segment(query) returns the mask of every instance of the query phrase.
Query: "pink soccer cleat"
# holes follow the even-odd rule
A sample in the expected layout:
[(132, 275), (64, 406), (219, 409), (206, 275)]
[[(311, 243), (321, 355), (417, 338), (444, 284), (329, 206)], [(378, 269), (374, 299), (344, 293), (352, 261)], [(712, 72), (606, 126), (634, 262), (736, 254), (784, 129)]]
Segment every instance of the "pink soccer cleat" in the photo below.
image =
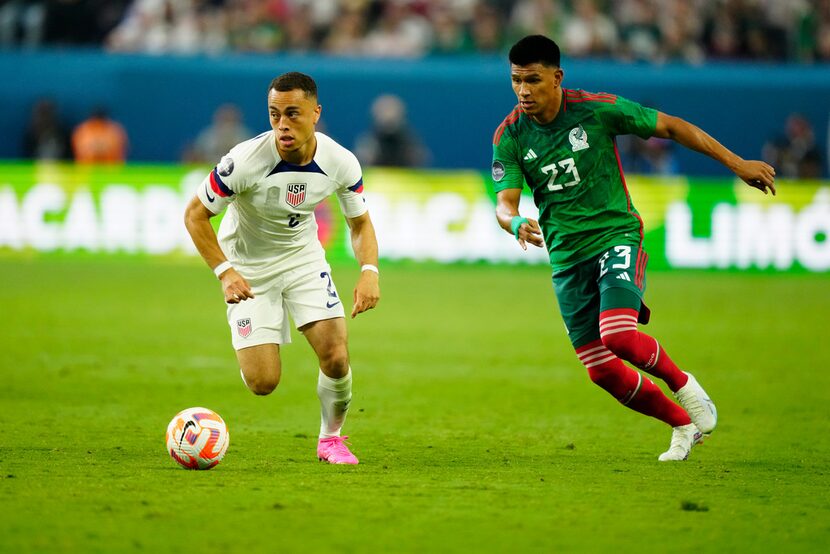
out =
[(346, 445), (345, 440), (349, 438), (346, 436), (338, 437), (321, 438), (318, 443), (317, 453), (319, 460), (328, 462), (332, 464), (348, 464), (355, 465), (359, 463), (358, 459), (352, 454)]

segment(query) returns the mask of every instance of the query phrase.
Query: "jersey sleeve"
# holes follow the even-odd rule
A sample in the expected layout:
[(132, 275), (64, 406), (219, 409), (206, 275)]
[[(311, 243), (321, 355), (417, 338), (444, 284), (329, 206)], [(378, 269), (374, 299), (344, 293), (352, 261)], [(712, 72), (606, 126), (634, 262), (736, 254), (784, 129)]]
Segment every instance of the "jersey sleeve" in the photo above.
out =
[(361, 167), (356, 157), (349, 151), (343, 163), (338, 181), (339, 185), (336, 192), (341, 209), (345, 217), (350, 218), (359, 217), (368, 211), (363, 194), (363, 180)]
[(246, 151), (244, 147), (247, 143), (243, 143), (233, 148), (227, 155), (223, 157), (198, 187), (196, 194), (208, 210), (215, 214), (219, 214), (235, 199), (237, 195), (247, 189), (249, 181), (246, 177), (245, 172)]
[(493, 159), (491, 169), (491, 175), (495, 192), (499, 192), (506, 189), (513, 188), (521, 189), (524, 184), (524, 176), (520, 166), (517, 154), (517, 146), (515, 138), (507, 132), (500, 128), (496, 133), (493, 144)]
[(657, 110), (639, 104), (617, 95), (615, 103), (604, 106), (599, 112), (602, 121), (613, 135), (633, 134), (645, 139), (653, 136), (657, 122)]

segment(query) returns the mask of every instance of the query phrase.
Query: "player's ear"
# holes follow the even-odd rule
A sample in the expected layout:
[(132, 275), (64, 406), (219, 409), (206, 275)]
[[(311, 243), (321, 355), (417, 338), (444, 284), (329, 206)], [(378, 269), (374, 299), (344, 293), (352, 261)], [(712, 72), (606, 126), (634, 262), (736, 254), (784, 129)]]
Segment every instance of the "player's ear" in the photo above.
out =
[(314, 122), (315, 126), (317, 124), (321, 116), (322, 108), (322, 106), (318, 104), (315, 109), (315, 113)]
[(561, 85), (562, 82), (564, 77), (564, 72), (561, 68), (557, 68), (554, 72), (554, 77), (555, 85), (557, 86)]

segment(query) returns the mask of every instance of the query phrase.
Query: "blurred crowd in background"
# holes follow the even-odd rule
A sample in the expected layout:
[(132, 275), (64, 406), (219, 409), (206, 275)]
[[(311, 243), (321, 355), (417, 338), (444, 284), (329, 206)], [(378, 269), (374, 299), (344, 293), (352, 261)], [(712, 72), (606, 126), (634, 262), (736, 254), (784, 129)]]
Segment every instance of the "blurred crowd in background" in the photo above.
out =
[[(21, 48), (91, 46), (114, 52), (184, 55), (193, 54), (308, 52), (345, 56), (417, 58), (427, 56), (482, 53), (502, 55), (516, 39), (530, 33), (542, 33), (557, 39), (567, 56), (655, 62), (678, 61), (693, 63), (715, 60), (781, 61), (800, 63), (830, 62), (830, 0), (244, 0), (0, 0), (0, 47)], [(25, 156), (35, 159), (69, 159), (91, 163), (120, 163), (129, 158), (128, 132), (107, 115), (106, 106), (99, 107), (83, 122), (68, 124), (62, 120), (59, 107), (47, 98), (35, 102), (23, 141)], [(407, 121), (406, 107), (398, 96), (386, 94), (375, 99), (363, 134), (349, 145), (366, 166), (429, 167), (432, 154)], [(827, 126), (793, 112), (758, 154), (776, 167), (780, 177), (823, 177), (825, 162), (816, 141), (816, 130)], [(217, 107), (211, 123), (201, 130), (194, 128), (192, 141), (181, 148), (180, 160), (190, 163), (214, 163), (235, 144), (252, 136), (236, 106), (230, 104)], [(677, 172), (672, 141), (620, 137), (620, 148), (628, 171), (644, 174), (673, 174)]]
[(318, 0), (5, 0), (0, 7), (0, 45), (45, 46), (76, 45), (102, 46), (113, 52), (196, 54), (219, 54), (229, 52), (321, 52), (333, 55), (383, 57), (416, 57), (473, 53), (501, 53), (520, 36), (533, 33), (547, 34), (559, 42), (568, 57), (605, 57), (628, 60), (700, 62), (713, 59), (780, 60), (803, 62), (830, 61), (830, 0)]

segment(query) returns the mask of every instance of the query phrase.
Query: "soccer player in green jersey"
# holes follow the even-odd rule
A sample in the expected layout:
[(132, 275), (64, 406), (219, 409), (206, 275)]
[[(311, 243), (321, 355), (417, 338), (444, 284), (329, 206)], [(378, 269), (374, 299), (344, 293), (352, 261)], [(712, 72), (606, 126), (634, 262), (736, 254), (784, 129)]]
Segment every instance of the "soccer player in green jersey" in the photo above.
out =
[[(492, 175), (497, 196), (496, 216), (501, 227), (515, 236), (522, 248), (547, 246), (553, 271), (553, 285), (572, 345), (592, 380), (626, 406), (669, 424), (673, 429), (670, 448), (658, 457), (660, 461), (686, 460), (692, 447), (715, 428), (718, 416), (713, 402), (691, 374), (681, 371), (655, 339), (637, 330), (637, 323), (648, 323), (650, 312), (643, 302), (647, 256), (643, 248), (643, 224), (627, 190), (614, 138), (620, 134), (668, 138), (721, 162), (751, 187), (775, 194), (774, 169), (764, 162), (743, 160), (699, 128), (687, 122), (612, 94), (563, 89), (559, 46), (547, 37), (535, 35), (520, 39), (509, 52), (512, 85), (519, 102), (494, 133)], [(518, 214), (523, 183), (528, 184), (539, 212), (538, 222)], [(665, 381), (680, 405), (673, 402), (647, 377), (623, 364), (623, 360)]]

